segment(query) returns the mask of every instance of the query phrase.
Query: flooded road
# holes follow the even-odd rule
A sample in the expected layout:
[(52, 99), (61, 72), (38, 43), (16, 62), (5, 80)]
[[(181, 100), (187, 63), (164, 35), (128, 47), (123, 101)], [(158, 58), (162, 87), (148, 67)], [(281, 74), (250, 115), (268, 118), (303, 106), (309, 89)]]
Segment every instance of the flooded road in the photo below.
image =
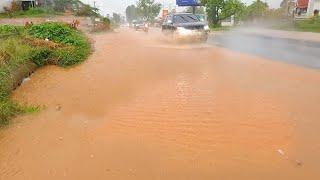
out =
[(52, 66), (45, 67), (37, 71), (30, 80), (13, 93), (13, 98), (21, 102), (44, 105), (44, 110), (39, 113), (19, 117), (8, 127), (0, 131), (0, 180), (76, 179), (78, 180), (97, 179), (123, 180), (127, 179), (148, 180), (152, 179), (167, 180), (206, 180), (219, 179), (224, 180), (277, 179), (320, 179), (320, 151), (319, 131), (320, 125), (320, 71), (300, 67), (228, 50), (223, 48), (201, 44), (195, 45), (167, 44), (156, 32), (148, 34), (126, 30), (117, 33), (93, 35), (96, 50), (87, 62), (74, 68), (64, 69)]

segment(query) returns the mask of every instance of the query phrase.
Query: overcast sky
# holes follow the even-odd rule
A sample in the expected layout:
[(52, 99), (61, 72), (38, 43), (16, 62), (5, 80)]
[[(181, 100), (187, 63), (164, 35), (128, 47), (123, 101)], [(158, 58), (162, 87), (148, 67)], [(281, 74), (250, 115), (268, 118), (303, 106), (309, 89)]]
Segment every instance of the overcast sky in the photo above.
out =
[[(110, 14), (111, 14), (114, 12), (124, 14), (127, 6), (135, 3), (138, 0), (80, 0), (83, 1), (84, 3), (88, 3), (92, 5), (93, 5), (93, 2), (96, 1), (97, 6), (101, 11), (103, 15)], [(156, 0), (156, 1), (161, 3), (162, 5), (169, 9), (170, 5), (172, 9), (173, 7), (174, 9), (176, 0)], [(276, 8), (280, 6), (280, 4), (281, 0), (266, 0), (266, 1), (272, 8)], [(249, 4), (254, 0), (240, 0), (243, 2), (247, 4)]]

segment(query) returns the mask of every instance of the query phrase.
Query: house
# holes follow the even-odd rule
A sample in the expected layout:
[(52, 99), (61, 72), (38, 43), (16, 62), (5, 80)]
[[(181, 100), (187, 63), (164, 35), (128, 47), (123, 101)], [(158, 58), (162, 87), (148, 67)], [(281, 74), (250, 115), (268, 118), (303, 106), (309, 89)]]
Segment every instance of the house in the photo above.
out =
[(1, 0), (0, 3), (0, 13), (4, 12), (4, 7), (10, 7), (12, 0)]
[(296, 5), (296, 17), (299, 18), (299, 17), (303, 18), (312, 17), (315, 10), (320, 10), (320, 0), (297, 0)]
[[(51, 2), (52, 4), (53, 0), (16, 0), (14, 1), (16, 2), (20, 5), (22, 10), (27, 10), (31, 7), (37, 7), (45, 5), (45, 4)], [(2, 0), (0, 2), (0, 13), (4, 12), (4, 7), (11, 7), (11, 3), (15, 0)]]
[(316, 10), (320, 10), (320, 0), (309, 0), (308, 5), (307, 15), (309, 16), (313, 16), (314, 11)]
[(27, 10), (31, 7), (35, 7), (38, 2), (37, 0), (19, 0), (18, 2), (22, 3), (21, 4), (22, 11), (23, 10)]
[[(6, 7), (10, 8), (13, 1), (17, 2), (17, 3), (21, 8), (23, 10), (27, 10), (31, 7), (52, 7), (50, 8), (57, 7), (54, 5), (56, 5), (54, 0), (0, 0), (0, 13), (3, 13), (4, 11), (4, 7)], [(61, 7), (61, 5), (59, 6), (58, 7), (62, 9), (74, 11), (78, 11), (88, 6), (80, 1), (81, 0), (71, 0), (73, 1), (69, 1)], [(93, 11), (98, 11), (97, 9), (93, 8)]]

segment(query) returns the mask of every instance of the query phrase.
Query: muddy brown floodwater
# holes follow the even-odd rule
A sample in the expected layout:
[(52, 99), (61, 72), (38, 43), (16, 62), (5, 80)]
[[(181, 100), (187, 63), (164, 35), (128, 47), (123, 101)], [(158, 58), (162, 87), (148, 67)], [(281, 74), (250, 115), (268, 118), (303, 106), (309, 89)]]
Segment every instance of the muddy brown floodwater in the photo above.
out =
[(76, 67), (66, 69), (50, 66), (40, 69), (24, 84), (13, 93), (13, 98), (19, 101), (47, 106), (42, 112), (16, 118), (10, 126), (0, 130), (0, 180), (51, 180), (61, 179), (76, 180), (101, 179), (124, 180), (128, 179), (145, 180), (210, 180), (214, 179), (225, 180), (285, 180), (313, 180), (320, 179), (320, 71), (277, 62), (231, 51), (218, 47), (203, 45), (186, 45), (168, 44), (160, 38), (158, 32), (151, 32), (147, 35), (129, 30), (122, 30), (118, 33), (94, 35), (96, 50), (87, 62)]

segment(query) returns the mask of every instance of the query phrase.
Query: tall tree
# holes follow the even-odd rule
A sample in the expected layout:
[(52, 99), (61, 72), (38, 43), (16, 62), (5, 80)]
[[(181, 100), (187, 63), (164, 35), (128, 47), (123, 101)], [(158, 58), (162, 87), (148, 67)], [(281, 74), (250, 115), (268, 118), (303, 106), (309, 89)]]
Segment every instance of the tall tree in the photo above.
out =
[(231, 17), (232, 16), (242, 16), (240, 15), (244, 12), (245, 6), (240, 0), (202, 0), (201, 2), (206, 6), (206, 10), (208, 15), (208, 19), (210, 23), (216, 25), (220, 25), (221, 21)]
[(283, 13), (283, 15), (288, 16), (292, 16), (294, 12), (294, 10), (296, 6), (296, 2), (292, 0), (282, 0), (281, 4), (280, 5), (280, 9), (282, 9), (277, 11), (282, 11)]
[(136, 5), (130, 5), (132, 6), (128, 6), (126, 9), (126, 17), (128, 22), (130, 23), (134, 20), (138, 18), (137, 10), (135, 6)]
[(252, 3), (252, 4), (248, 6), (247, 11), (248, 11), (247, 13), (249, 18), (252, 19), (257, 19), (262, 18), (266, 16), (269, 9), (269, 8), (268, 4), (260, 0), (257, 0)]
[(137, 3), (137, 11), (140, 16), (145, 19), (150, 21), (154, 20), (154, 19), (159, 13), (161, 8), (161, 4), (160, 3), (156, 3), (155, 0), (139, 0)]
[(120, 24), (121, 20), (121, 15), (116, 13), (113, 13), (113, 18), (111, 19), (115, 22), (113, 23)]

